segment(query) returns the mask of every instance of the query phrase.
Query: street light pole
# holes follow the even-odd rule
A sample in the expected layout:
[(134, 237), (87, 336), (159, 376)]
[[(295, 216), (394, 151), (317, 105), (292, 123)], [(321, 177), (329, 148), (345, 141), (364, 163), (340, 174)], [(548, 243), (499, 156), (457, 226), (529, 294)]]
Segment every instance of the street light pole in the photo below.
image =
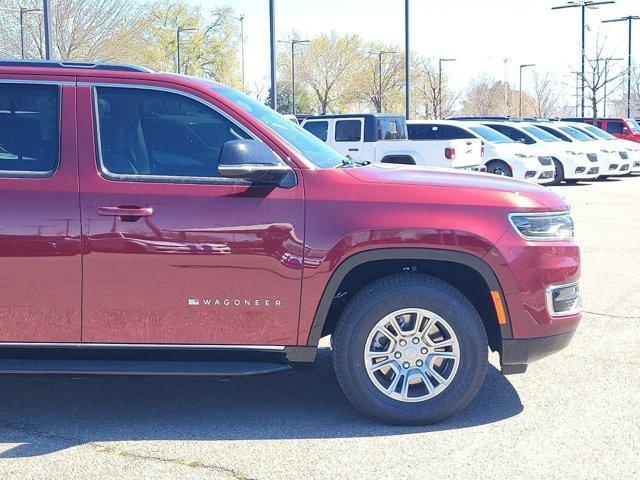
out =
[[(410, 0), (405, 0), (405, 117), (408, 121), (410, 117), (410, 27), (409, 23), (410, 13)], [(380, 103), (382, 106), (382, 97), (380, 97)]]
[(454, 58), (439, 58), (438, 83), (438, 118), (442, 120), (442, 66), (443, 62), (451, 62), (457, 60)]
[(570, 8), (581, 8), (581, 75), (582, 79), (581, 88), (581, 116), (584, 117), (585, 103), (585, 44), (586, 8), (593, 9), (600, 5), (615, 3), (615, 0), (596, 1), (592, 0), (571, 0), (565, 5), (552, 7), (552, 10), (556, 10)]
[(522, 117), (522, 72), (523, 68), (526, 68), (535, 66), (535, 64), (522, 64), (520, 65), (519, 74), (519, 117)]
[(180, 33), (190, 31), (195, 31), (197, 28), (189, 27), (178, 27), (176, 30), (176, 43), (177, 47), (176, 56), (176, 65), (177, 73), (180, 74), (181, 72), (181, 65), (180, 50), (181, 42)]
[(38, 8), (27, 8), (23, 6), (18, 7), (20, 8), (0, 8), (0, 11), (13, 12), (19, 12), (20, 37), (20, 42), (21, 58), (25, 60), (25, 49), (24, 26), (24, 14), (29, 13), (41, 12), (42, 10)]
[(291, 55), (292, 77), (292, 85), (291, 89), (292, 107), (292, 114), (296, 116), (296, 107), (295, 84), (295, 46), (298, 44), (309, 43), (309, 40), (301, 40), (293, 39), (288, 41), (279, 41), (280, 43), (284, 43), (291, 44)]
[(628, 21), (628, 55), (627, 78), (627, 117), (631, 117), (631, 82), (632, 60), (632, 22), (635, 20), (640, 20), (640, 16), (626, 16), (618, 19), (606, 20), (601, 23), (610, 23)]
[(378, 113), (382, 113), (382, 59), (383, 55), (388, 54), (395, 54), (395, 51), (381, 51), (377, 52), (370, 52), (369, 55), (378, 55), (378, 92), (379, 96)]
[(50, 61), (51, 57), (51, 29), (50, 6), (50, 0), (43, 0), (43, 4), (44, 28), (44, 41), (45, 59)]
[(275, 26), (275, 0), (269, 0), (270, 35), (270, 77), (271, 97), (270, 105), (273, 110), (277, 109), (276, 75), (276, 49)]
[(244, 14), (237, 17), (232, 17), (240, 22), (240, 28), (241, 50), (241, 72), (242, 90), (245, 91), (245, 71), (244, 48), (244, 44), (245, 40), (244, 33), (244, 21), (245, 17)]

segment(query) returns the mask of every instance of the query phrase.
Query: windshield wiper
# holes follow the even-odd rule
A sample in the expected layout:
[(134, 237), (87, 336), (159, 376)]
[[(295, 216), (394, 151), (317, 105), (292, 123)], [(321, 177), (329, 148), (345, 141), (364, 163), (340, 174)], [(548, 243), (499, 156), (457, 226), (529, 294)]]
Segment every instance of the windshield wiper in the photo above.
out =
[(360, 167), (368, 165), (372, 162), (367, 160), (361, 161), (355, 161), (351, 156), (347, 155), (346, 157), (342, 159), (342, 164), (339, 166), (342, 168), (356, 167)]

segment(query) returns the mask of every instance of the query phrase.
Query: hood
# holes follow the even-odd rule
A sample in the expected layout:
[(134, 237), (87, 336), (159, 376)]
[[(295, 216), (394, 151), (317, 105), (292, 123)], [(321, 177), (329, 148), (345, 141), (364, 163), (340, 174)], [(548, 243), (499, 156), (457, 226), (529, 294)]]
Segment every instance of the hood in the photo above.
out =
[(379, 184), (399, 184), (411, 186), (426, 186), (448, 188), (452, 190), (461, 189), (476, 190), (488, 195), (493, 192), (503, 198), (510, 193), (514, 198), (525, 197), (534, 202), (526, 201), (528, 205), (524, 205), (523, 202), (514, 200), (514, 206), (533, 206), (535, 204), (554, 210), (568, 209), (568, 205), (564, 199), (547, 188), (533, 183), (485, 173), (458, 171), (452, 169), (375, 163), (363, 167), (353, 168), (346, 170), (350, 175), (363, 182)]

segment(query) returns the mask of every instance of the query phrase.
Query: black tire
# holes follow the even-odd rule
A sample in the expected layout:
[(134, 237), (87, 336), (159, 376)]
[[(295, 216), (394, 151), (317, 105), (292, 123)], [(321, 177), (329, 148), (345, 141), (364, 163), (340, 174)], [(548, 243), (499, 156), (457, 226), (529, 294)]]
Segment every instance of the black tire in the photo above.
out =
[(570, 185), (574, 185), (579, 183), (578, 182), (581, 180), (577, 179), (565, 179), (565, 182)]
[(607, 180), (609, 177), (609, 175), (602, 175), (598, 177), (598, 180)]
[(485, 165), (488, 173), (509, 177), (513, 177), (512, 169), (508, 164), (503, 161), (499, 160), (491, 160)]
[[(434, 423), (458, 413), (474, 398), (484, 380), (488, 359), (488, 347), (486, 333), (480, 316), (466, 297), (448, 283), (426, 275), (405, 273), (388, 276), (371, 283), (358, 292), (345, 308), (333, 332), (333, 364), (338, 381), (348, 399), (363, 413), (387, 423), (401, 425), (417, 425)], [(394, 399), (380, 391), (369, 377), (364, 360), (364, 350), (370, 333), (380, 319), (395, 311), (404, 308), (414, 308), (427, 309), (443, 318), (454, 331), (459, 343), (460, 355), (457, 371), (448, 386), (433, 398), (416, 402), (407, 402)]]
[(564, 173), (564, 169), (562, 164), (558, 160), (554, 158), (553, 160), (555, 168), (555, 174), (554, 179), (551, 183), (551, 185), (560, 185), (564, 180), (565, 182)]

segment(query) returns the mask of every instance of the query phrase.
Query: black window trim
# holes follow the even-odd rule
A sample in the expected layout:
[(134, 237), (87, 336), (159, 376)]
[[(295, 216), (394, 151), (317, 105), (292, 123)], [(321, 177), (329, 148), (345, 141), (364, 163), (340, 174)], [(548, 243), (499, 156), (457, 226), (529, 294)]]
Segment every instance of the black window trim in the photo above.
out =
[(75, 86), (75, 82), (30, 80), (19, 79), (1, 78), (0, 84), (29, 85), (53, 85), (58, 87), (57, 91), (58, 97), (58, 152), (56, 164), (54, 169), (46, 172), (38, 172), (14, 170), (0, 170), (0, 179), (46, 179), (54, 177), (59, 170), (61, 165), (62, 149), (62, 86), (69, 85)]
[[(149, 183), (186, 184), (223, 185), (251, 186), (252, 182), (245, 180), (220, 177), (203, 177), (156, 175), (116, 174), (109, 172), (104, 165), (102, 157), (99, 121), (97, 88), (114, 88), (158, 91), (176, 94), (196, 101), (220, 114), (251, 139), (261, 141), (261, 139), (237, 122), (234, 118), (211, 103), (195, 95), (179, 90), (168, 87), (134, 84), (79, 82), (77, 86), (90, 86), (92, 91), (93, 123), (98, 172), (102, 178), (109, 181)], [(284, 165), (289, 166), (278, 153), (274, 151)], [(297, 176), (294, 185), (297, 184)]]

